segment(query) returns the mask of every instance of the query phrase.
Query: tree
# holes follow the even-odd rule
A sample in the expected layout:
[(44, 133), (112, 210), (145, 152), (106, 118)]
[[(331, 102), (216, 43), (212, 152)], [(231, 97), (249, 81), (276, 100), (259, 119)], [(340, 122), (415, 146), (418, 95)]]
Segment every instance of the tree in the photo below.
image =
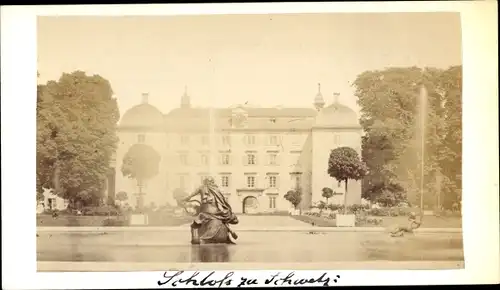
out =
[(121, 169), (123, 176), (136, 180), (139, 188), (139, 196), (140, 203), (139, 207), (142, 207), (142, 187), (145, 182), (159, 173), (159, 165), (161, 158), (160, 154), (155, 149), (148, 145), (144, 144), (133, 144), (124, 156)]
[(324, 187), (322, 190), (322, 198), (323, 196), (326, 200), (326, 204), (328, 204), (328, 202), (329, 198), (333, 197), (334, 193), (332, 189), (327, 187)]
[(330, 157), (328, 161), (328, 174), (335, 179), (340, 182), (345, 181), (344, 208), (345, 213), (347, 206), (348, 180), (359, 180), (365, 176), (367, 170), (365, 164), (361, 161), (357, 152), (353, 148), (347, 147), (339, 147), (331, 151)]
[(299, 188), (297, 188), (293, 190), (289, 190), (284, 196), (285, 199), (291, 203), (294, 207), (294, 209), (298, 209), (297, 208), (300, 204), (302, 200), (302, 190)]
[(123, 202), (127, 201), (128, 199), (128, 194), (126, 192), (122, 191), (121, 191), (117, 193), (116, 198), (118, 201)]
[(179, 188), (176, 188), (173, 193), (173, 197), (179, 207), (182, 203), (184, 198), (186, 198), (188, 195), (185, 191)]
[(50, 81), (44, 85), (37, 85), (37, 192), (41, 191), (42, 187), (54, 189), (54, 193), (68, 200), (71, 206), (77, 204), (97, 204), (101, 202), (112, 155), (116, 149), (117, 142), (116, 127), (119, 117), (118, 106), (109, 81), (98, 75), (89, 76), (79, 70), (72, 73), (64, 73), (58, 81)]
[[(462, 66), (455, 66), (446, 70), (431, 68), (420, 69), (415, 67), (399, 68), (391, 68), (380, 71), (368, 71), (359, 75), (354, 83), (361, 113), (360, 122), (366, 134), (363, 138), (362, 157), (368, 168), (367, 176), (363, 181), (363, 197), (374, 201), (383, 194), (399, 195), (392, 190), (401, 187), (411, 201), (418, 204), (422, 190), (427, 193), (424, 200), (426, 204), (436, 203), (435, 199), (444, 194), (446, 200), (455, 200), (461, 189), (461, 98)], [(421, 104), (419, 92), (422, 87), (426, 88), (425, 106)]]

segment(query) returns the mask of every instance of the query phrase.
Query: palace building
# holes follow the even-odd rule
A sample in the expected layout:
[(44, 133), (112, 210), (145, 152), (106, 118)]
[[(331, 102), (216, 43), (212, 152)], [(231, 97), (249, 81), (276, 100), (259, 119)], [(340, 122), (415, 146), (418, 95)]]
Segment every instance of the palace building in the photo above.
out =
[[(166, 203), (175, 204), (173, 193), (177, 188), (191, 193), (206, 176), (213, 176), (236, 213), (267, 212), (289, 210), (292, 206), (284, 197), (287, 191), (300, 187), (303, 194), (301, 208), (307, 208), (313, 203), (324, 199), (321, 195), (323, 187), (332, 188), (336, 194), (330, 199), (331, 203), (343, 204), (345, 186), (329, 176), (327, 172), (329, 155), (332, 149), (341, 146), (349, 146), (361, 153), (361, 130), (356, 113), (338, 102), (337, 95), (330, 104), (326, 105), (319, 86), (311, 108), (270, 107), (266, 108), (238, 105), (227, 108), (197, 108), (192, 106), (190, 97), (186, 91), (180, 99), (180, 106), (165, 114), (148, 102), (148, 94), (142, 94), (142, 103), (128, 110), (121, 118), (118, 129), (119, 142), (112, 173), (108, 183), (108, 195), (122, 191), (127, 192), (129, 205), (136, 206), (138, 187), (136, 181), (123, 176), (121, 169), (124, 155), (134, 143), (145, 143), (154, 148), (161, 156), (159, 173), (143, 185), (144, 201), (146, 205), (153, 203), (158, 206)], [(361, 182), (349, 181), (347, 204), (361, 203)]]

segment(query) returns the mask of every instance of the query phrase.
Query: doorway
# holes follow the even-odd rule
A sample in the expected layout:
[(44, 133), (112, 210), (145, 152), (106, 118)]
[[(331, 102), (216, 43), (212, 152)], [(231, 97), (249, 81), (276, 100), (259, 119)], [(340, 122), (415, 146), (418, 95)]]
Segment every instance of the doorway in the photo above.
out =
[(243, 207), (243, 212), (244, 214), (248, 214), (257, 213), (258, 211), (258, 201), (256, 197), (252, 196), (248, 196), (244, 198), (242, 203)]

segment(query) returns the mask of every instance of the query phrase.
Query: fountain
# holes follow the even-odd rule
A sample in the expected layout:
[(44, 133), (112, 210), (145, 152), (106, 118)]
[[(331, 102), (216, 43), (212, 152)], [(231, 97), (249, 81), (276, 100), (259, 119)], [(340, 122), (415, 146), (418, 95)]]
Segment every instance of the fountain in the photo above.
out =
[(425, 161), (425, 130), (427, 111), (427, 103), (428, 93), (426, 87), (422, 83), (418, 100), (418, 115), (420, 120), (418, 120), (420, 125), (420, 132), (419, 136), (420, 140), (420, 196), (420, 202), (421, 220), (424, 214), (424, 179), (425, 173), (424, 169)]

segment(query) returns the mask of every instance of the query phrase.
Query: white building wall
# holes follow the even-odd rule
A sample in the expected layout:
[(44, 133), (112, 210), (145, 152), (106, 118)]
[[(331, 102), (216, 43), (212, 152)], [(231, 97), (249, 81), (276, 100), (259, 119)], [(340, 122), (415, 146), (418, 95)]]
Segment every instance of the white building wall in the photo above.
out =
[[(344, 183), (339, 188), (337, 182), (327, 174), (329, 151), (339, 146), (349, 146), (355, 148), (360, 154), (361, 146), (361, 132), (351, 131), (313, 130), (315, 131), (285, 132), (274, 132), (270, 131), (250, 132), (239, 131), (227, 132), (218, 132), (212, 136), (209, 132), (187, 133), (182, 134), (173, 132), (166, 133), (136, 132), (125, 131), (119, 132), (120, 141), (117, 152), (116, 165), (116, 192), (123, 191), (129, 193), (129, 205), (136, 206), (134, 194), (138, 191), (136, 181), (122, 176), (121, 169), (123, 158), (129, 147), (138, 142), (138, 134), (145, 134), (145, 144), (150, 145), (161, 154), (160, 169), (159, 174), (147, 182), (143, 191), (147, 193), (145, 197), (145, 206), (153, 202), (158, 206), (167, 203), (174, 204), (173, 191), (180, 187), (180, 175), (185, 176), (185, 191), (190, 194), (200, 184), (202, 175), (212, 175), (237, 213), (243, 210), (243, 199), (249, 195), (257, 197), (259, 204), (259, 211), (284, 211), (293, 207), (284, 197), (287, 191), (295, 187), (291, 172), (301, 172), (301, 185), (303, 192), (301, 208), (307, 208), (314, 202), (322, 200), (321, 189), (328, 186), (338, 192), (344, 193)], [(361, 189), (360, 182), (349, 181), (348, 203), (360, 203)], [(261, 192), (246, 190), (247, 186), (246, 174), (254, 174), (256, 178), (256, 187)], [(246, 165), (247, 151), (254, 151), (257, 158), (257, 165)], [(277, 188), (269, 188), (269, 173), (277, 175)], [(224, 152), (230, 155), (230, 163), (226, 165), (221, 164), (221, 154)], [(229, 175), (229, 188), (222, 187), (221, 175)], [(269, 155), (271, 151), (278, 156), (276, 165), (269, 164)], [(247, 135), (255, 136), (255, 145), (246, 144), (245, 139)], [(201, 154), (209, 155), (210, 161), (208, 165), (202, 165)], [(187, 154), (189, 164), (183, 165), (180, 161), (180, 154)], [(329, 200), (333, 203), (343, 203), (343, 196), (339, 195)], [(230, 145), (223, 145), (222, 138), (226, 135), (230, 136)], [(269, 144), (270, 136), (277, 136), (278, 145)], [(269, 208), (271, 196), (275, 198), (275, 209)], [(190, 139), (188, 144), (181, 143), (182, 136), (186, 136)], [(203, 135), (210, 139), (209, 144), (203, 144)]]
[[(326, 200), (321, 196), (323, 187), (329, 187), (339, 194), (333, 196), (328, 203), (337, 204), (344, 204), (345, 182), (340, 183), (328, 175), (328, 162), (331, 151), (336, 148), (346, 146), (351, 147), (361, 154), (361, 130), (333, 130), (319, 129), (313, 130), (312, 137), (313, 148), (312, 153), (312, 166), (313, 170), (312, 179), (313, 203)], [(347, 204), (357, 204), (361, 203), (361, 181), (349, 180), (348, 187)]]

